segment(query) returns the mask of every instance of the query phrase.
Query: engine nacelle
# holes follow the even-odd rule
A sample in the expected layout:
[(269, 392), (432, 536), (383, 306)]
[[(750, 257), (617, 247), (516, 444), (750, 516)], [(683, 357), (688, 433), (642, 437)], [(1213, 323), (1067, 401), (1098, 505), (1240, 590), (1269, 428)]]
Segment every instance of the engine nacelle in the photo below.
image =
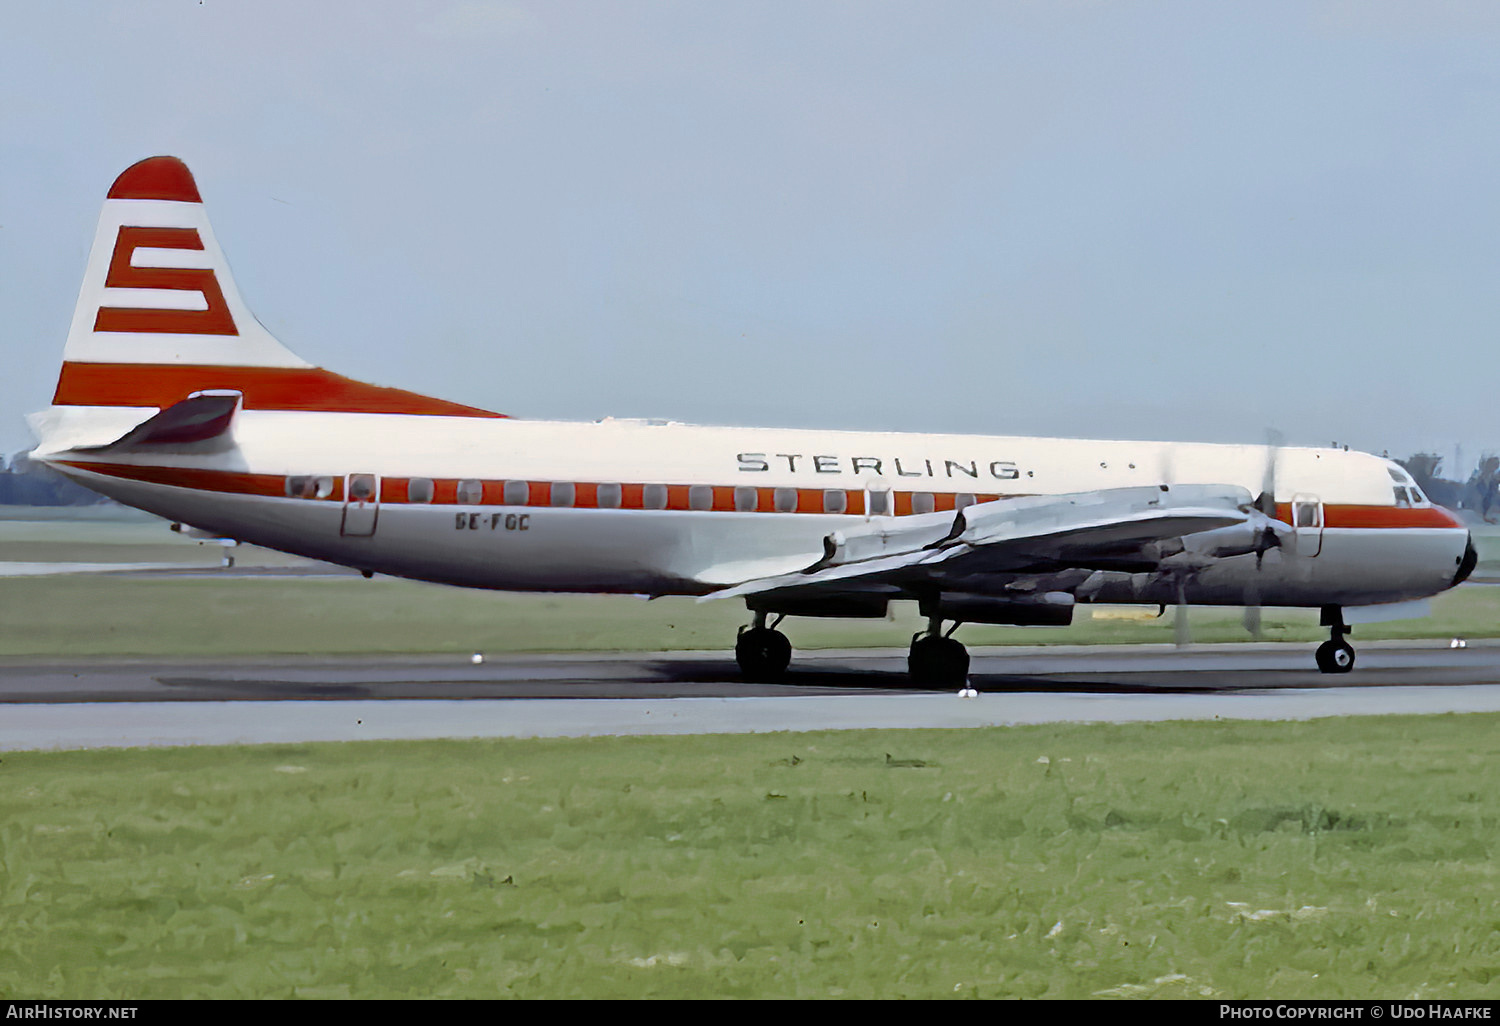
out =
[(745, 602), (751, 611), (790, 616), (846, 618), (882, 618), (887, 615), (889, 596), (881, 594), (847, 594), (843, 595), (815, 595), (802, 598), (788, 598), (783, 596), (761, 602), (757, 601), (760, 596), (749, 596)]
[(1066, 626), (1071, 624), (1075, 604), (1073, 596), (1066, 592), (1046, 592), (1037, 594), (1019, 594), (1012, 596), (998, 596), (961, 593), (942, 593), (935, 599), (923, 600), (919, 605), (922, 615), (929, 618), (935, 616), (959, 622), (1022, 626)]
[(1181, 540), (1187, 552), (1210, 558), (1224, 558), (1263, 552), (1280, 546), (1282, 535), (1290, 532), (1290, 527), (1256, 512), (1246, 523), (1190, 535)]

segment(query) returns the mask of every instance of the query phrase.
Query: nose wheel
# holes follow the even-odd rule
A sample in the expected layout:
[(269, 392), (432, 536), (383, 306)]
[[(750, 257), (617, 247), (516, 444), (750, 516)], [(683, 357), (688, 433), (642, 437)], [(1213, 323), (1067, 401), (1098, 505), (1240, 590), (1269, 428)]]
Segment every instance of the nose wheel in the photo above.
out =
[(1319, 646), (1315, 654), (1315, 661), (1321, 673), (1347, 673), (1353, 669), (1355, 662), (1355, 650), (1343, 637), (1352, 631), (1343, 620), (1341, 606), (1327, 606), (1322, 609), (1321, 624), (1330, 628), (1330, 640)]

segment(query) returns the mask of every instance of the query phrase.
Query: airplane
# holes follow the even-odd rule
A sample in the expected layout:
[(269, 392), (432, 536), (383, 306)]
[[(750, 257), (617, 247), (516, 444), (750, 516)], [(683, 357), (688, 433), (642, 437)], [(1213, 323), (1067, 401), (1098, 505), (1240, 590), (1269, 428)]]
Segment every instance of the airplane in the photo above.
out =
[(1066, 625), (1078, 606), (1095, 603), (1315, 607), (1330, 635), (1314, 655), (1323, 673), (1348, 673), (1355, 663), (1345, 609), (1413, 602), (1459, 585), (1478, 561), (1470, 533), (1458, 516), (1430, 502), (1404, 468), (1386, 458), (1336, 448), (692, 426), (669, 421), (608, 419), (587, 423), (528, 420), (335, 374), (296, 357), (251, 315), (236, 287), (189, 168), (176, 157), (154, 155), (120, 173), (104, 200), (50, 408), (27, 418), (40, 441), (31, 456), (87, 487), (208, 536), (233, 539), (380, 574), (484, 589), (693, 596), (744, 601), (750, 619), (734, 641), (737, 664), (750, 680), (776, 680), (787, 670), (793, 650), (778, 626), (785, 616), (880, 618), (895, 600), (914, 600), (927, 625), (911, 642), (907, 670), (920, 685), (965, 685), (970, 656), (953, 634), (959, 624)]

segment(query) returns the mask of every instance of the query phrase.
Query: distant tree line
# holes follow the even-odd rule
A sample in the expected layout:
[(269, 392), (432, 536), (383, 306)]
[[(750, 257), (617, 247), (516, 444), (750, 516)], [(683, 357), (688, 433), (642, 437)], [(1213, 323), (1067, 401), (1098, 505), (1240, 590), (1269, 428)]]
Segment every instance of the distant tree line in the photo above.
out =
[(1408, 471), (1433, 503), (1453, 509), (1473, 510), (1488, 522), (1495, 522), (1500, 515), (1500, 456), (1484, 455), (1466, 481), (1451, 480), (1440, 476), (1442, 457), (1431, 453), (1419, 453), (1397, 462)]
[(72, 482), (21, 453), (8, 460), (0, 454), (0, 505), (49, 506), (82, 506), (102, 504), (113, 504), (111, 500)]

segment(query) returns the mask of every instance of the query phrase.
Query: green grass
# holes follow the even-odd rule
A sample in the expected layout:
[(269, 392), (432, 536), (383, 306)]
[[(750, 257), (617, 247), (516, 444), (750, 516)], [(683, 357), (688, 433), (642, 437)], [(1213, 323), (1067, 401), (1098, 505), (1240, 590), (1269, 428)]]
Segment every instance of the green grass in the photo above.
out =
[(563, 740), (403, 743), (8, 754), (0, 762), (0, 997), (1050, 997), (1494, 998), (1500, 994), (1500, 729), (1500, 716), (1371, 717), (1303, 723), (1212, 723)]
[(1493, 526), (1475, 527), (1471, 532), (1479, 558), (1479, 568), (1489, 570), (1493, 570), (1500, 566), (1500, 532)]
[[(331, 653), (727, 650), (747, 615), (741, 603), (669, 598), (649, 602), (632, 597), (524, 595), (466, 590), (391, 579), (183, 579), (86, 575), (0, 579), (0, 655), (197, 655)], [(1500, 587), (1468, 587), (1437, 597), (1432, 618), (1356, 626), (1354, 642), (1385, 638), (1493, 637), (1500, 633)], [(964, 627), (959, 636), (969, 645), (1172, 642), (1172, 614), (1149, 621), (1094, 620), (1085, 606), (1069, 628)], [(783, 627), (797, 648), (905, 647), (922, 624), (912, 603), (899, 603), (893, 620), (865, 621), (789, 619)], [(1265, 610), (1263, 636), (1268, 640), (1314, 642), (1326, 636), (1313, 610)], [(1201, 642), (1249, 640), (1238, 610), (1192, 609), (1193, 639)]]
[[(176, 563), (186, 566), (218, 566), (222, 550), (217, 544), (170, 531), (167, 521), (151, 518), (143, 520), (0, 520), (0, 562), (147, 562)], [(307, 560), (254, 546), (240, 546), (234, 549), (236, 560), (242, 566), (305, 564)]]

